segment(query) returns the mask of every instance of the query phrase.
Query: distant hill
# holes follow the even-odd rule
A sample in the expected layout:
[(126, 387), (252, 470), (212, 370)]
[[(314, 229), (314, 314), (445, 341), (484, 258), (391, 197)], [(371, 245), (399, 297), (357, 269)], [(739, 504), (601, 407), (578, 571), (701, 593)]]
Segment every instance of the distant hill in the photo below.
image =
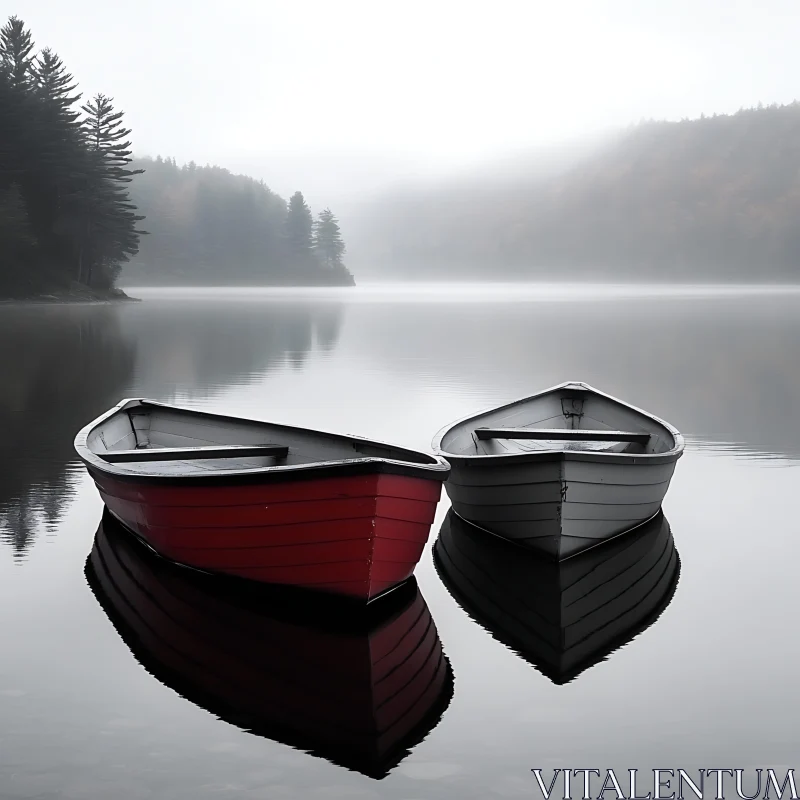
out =
[(125, 285), (351, 285), (354, 279), (346, 268), (322, 266), (311, 257), (311, 219), (308, 211), (307, 257), (299, 258), (287, 250), (285, 231), (288, 211), (286, 201), (268, 188), (263, 181), (232, 173), (218, 166), (178, 165), (173, 158), (135, 158), (131, 167), (145, 170), (130, 183), (131, 199), (145, 219), (141, 226), (150, 234), (141, 237), (138, 252), (124, 268), (119, 282)]
[(688, 280), (782, 281), (800, 279), (800, 102), (678, 122), (645, 122), (626, 131), (557, 175), (547, 178), (524, 172), (498, 180), (483, 175), (432, 190), (409, 191), (379, 200), (361, 216), (357, 248), (361, 260), (372, 261), (385, 277), (426, 278)]

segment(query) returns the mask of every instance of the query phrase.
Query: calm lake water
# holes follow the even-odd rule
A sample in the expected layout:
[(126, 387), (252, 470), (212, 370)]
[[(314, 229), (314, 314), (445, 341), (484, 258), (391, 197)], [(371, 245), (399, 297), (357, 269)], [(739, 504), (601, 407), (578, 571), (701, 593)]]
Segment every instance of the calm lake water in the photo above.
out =
[[(549, 287), (432, 289), (130, 291), (144, 302), (117, 306), (0, 306), (0, 692), (0, 798), (23, 798), (425, 798), (540, 797), (530, 768), (794, 767), (800, 742), (795, 705), (800, 685), (796, 620), (800, 596), (797, 503), (800, 472), (800, 293), (793, 289)], [(363, 435), (426, 450), (436, 430), (455, 418), (569, 380), (582, 380), (671, 421), (688, 439), (664, 506), (682, 566), (675, 595), (654, 623), (565, 685), (558, 685), (471, 617), (443, 586), (428, 547), (416, 575), (455, 677), (453, 698), (430, 732), (380, 781), (221, 720), (152, 675), (136, 659), (91, 590), (84, 569), (101, 519), (102, 503), (71, 449), (75, 431), (125, 396), (144, 396), (215, 411)], [(448, 511), (445, 496), (431, 533), (432, 545)]]

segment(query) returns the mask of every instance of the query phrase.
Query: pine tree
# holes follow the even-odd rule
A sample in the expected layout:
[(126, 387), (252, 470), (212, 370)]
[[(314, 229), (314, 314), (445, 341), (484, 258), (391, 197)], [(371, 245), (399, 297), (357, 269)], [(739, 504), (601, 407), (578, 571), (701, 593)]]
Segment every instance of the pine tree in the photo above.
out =
[(122, 127), (123, 112), (114, 112), (113, 99), (99, 94), (81, 108), (86, 115), (83, 127), (88, 139), (90, 150), (99, 156), (109, 177), (115, 181), (130, 182), (133, 175), (141, 174), (143, 170), (127, 170), (127, 166), (131, 161), (131, 142), (126, 140), (132, 130)]
[(35, 58), (32, 54), (34, 46), (31, 33), (26, 28), (22, 20), (12, 15), (0, 31), (0, 62), (12, 88), (16, 90), (26, 90), (32, 82), (34, 76), (33, 63)]
[(86, 115), (82, 125), (88, 146), (84, 183), (81, 191), (76, 194), (80, 209), (79, 280), (87, 285), (111, 286), (118, 275), (121, 264), (138, 251), (139, 231), (135, 225), (144, 218), (136, 214), (136, 208), (130, 201), (128, 190), (124, 185), (143, 170), (128, 170), (127, 165), (131, 162), (130, 142), (125, 140), (131, 131), (122, 127), (123, 112), (114, 112), (112, 100), (99, 93), (94, 99), (81, 108)]
[(286, 220), (285, 233), (288, 257), (292, 266), (304, 266), (310, 263), (312, 256), (312, 242), (313, 220), (311, 212), (301, 191), (297, 191), (290, 198)]
[(38, 115), (43, 136), (42, 152), (38, 155), (51, 163), (42, 165), (54, 172), (57, 180), (74, 171), (75, 163), (84, 148), (78, 112), (71, 108), (81, 97), (80, 93), (72, 94), (77, 87), (72, 76), (67, 71), (60, 58), (50, 48), (45, 48), (37, 57), (32, 69), (32, 97), (37, 101)]
[(36, 103), (41, 136), (37, 149), (36, 163), (31, 167), (31, 181), (36, 185), (36, 197), (32, 199), (39, 225), (39, 233), (52, 260), (57, 261), (66, 254), (68, 263), (74, 259), (74, 250), (68, 223), (71, 207), (72, 195), (82, 186), (85, 157), (85, 147), (78, 112), (72, 108), (80, 100), (81, 94), (75, 92), (77, 86), (72, 75), (68, 73), (61, 59), (48, 47), (38, 54), (33, 66), (32, 96)]
[(41, 125), (36, 113), (37, 109), (29, 92), (33, 74), (32, 37), (22, 21), (12, 16), (0, 30), (0, 182), (18, 181), (20, 177), (37, 157), (37, 141)]
[(76, 90), (77, 86), (72, 75), (67, 72), (63, 63), (56, 53), (49, 48), (44, 48), (37, 57), (33, 68), (33, 73), (35, 80), (36, 93), (64, 113), (64, 118), (71, 123), (76, 121), (78, 113), (69, 110), (72, 105), (81, 98), (81, 94), (70, 95)]
[(326, 208), (319, 215), (314, 224), (314, 231), (313, 244), (314, 250), (320, 262), (327, 268), (343, 268), (342, 257), (346, 251), (345, 245), (342, 238), (338, 221), (330, 209)]

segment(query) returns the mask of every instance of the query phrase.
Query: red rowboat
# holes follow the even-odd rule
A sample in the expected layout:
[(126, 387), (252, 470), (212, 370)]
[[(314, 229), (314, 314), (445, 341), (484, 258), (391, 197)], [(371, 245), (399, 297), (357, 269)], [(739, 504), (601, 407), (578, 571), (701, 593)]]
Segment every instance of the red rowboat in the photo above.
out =
[(211, 577), (175, 566), (147, 551), (108, 514), (104, 514), (85, 571), (93, 593), (136, 658), (153, 676), (191, 702), (242, 729), (306, 751), (379, 780), (438, 724), (453, 695), (453, 676), (429, 611), (413, 578), (391, 595), (352, 614), (336, 612), (344, 601), (301, 592)]
[(75, 447), (111, 513), (159, 554), (175, 562), (204, 571), (331, 592), (369, 602), (408, 579), (422, 554), (449, 466), (442, 458), (361, 438), (221, 416), (138, 399), (125, 400), (84, 428), (75, 438)]

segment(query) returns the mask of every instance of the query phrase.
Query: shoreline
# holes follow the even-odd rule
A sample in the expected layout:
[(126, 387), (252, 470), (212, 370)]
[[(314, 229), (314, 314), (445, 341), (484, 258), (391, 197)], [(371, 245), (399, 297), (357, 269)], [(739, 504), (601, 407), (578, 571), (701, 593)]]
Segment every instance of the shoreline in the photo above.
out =
[[(10, 305), (53, 305), (110, 304), (134, 302), (142, 302), (143, 298), (129, 295), (124, 289), (116, 288), (108, 292), (102, 292), (82, 287), (78, 289), (64, 290), (24, 297), (0, 297), (0, 307)], [(134, 292), (139, 289), (150, 290), (165, 289), (169, 291), (185, 289), (218, 289), (225, 290), (245, 288), (289, 290), (328, 289), (354, 289), (356, 284), (287, 284), (281, 283), (242, 287), (235, 285), (203, 286), (152, 286), (128, 287)]]
[(38, 305), (91, 304), (106, 304), (132, 302), (141, 302), (141, 298), (130, 296), (120, 289), (116, 289), (109, 292), (100, 292), (87, 289), (78, 291), (70, 290), (51, 293), (40, 294), (27, 297), (9, 298), (0, 298), (0, 305)]
[(359, 286), (347, 285), (270, 284), (245, 286), (235, 285), (198, 286), (194, 285), (141, 285), (101, 292), (83, 287), (24, 297), (0, 298), (0, 306), (105, 305), (136, 302), (165, 297), (188, 299), (207, 299), (210, 295), (222, 298), (239, 295), (243, 290), (256, 295), (280, 297), (308, 295), (366, 300), (372, 298), (401, 302), (423, 297), (428, 301), (472, 302), (593, 301), (667, 299), (687, 301), (704, 298), (722, 298), (767, 297), (778, 295), (795, 298), (800, 294), (800, 284), (756, 283), (732, 284), (685, 283), (667, 284), (647, 283), (604, 283), (527, 281), (514, 283), (487, 281), (481, 282), (449, 282), (427, 281), (385, 282), (363, 283)]

